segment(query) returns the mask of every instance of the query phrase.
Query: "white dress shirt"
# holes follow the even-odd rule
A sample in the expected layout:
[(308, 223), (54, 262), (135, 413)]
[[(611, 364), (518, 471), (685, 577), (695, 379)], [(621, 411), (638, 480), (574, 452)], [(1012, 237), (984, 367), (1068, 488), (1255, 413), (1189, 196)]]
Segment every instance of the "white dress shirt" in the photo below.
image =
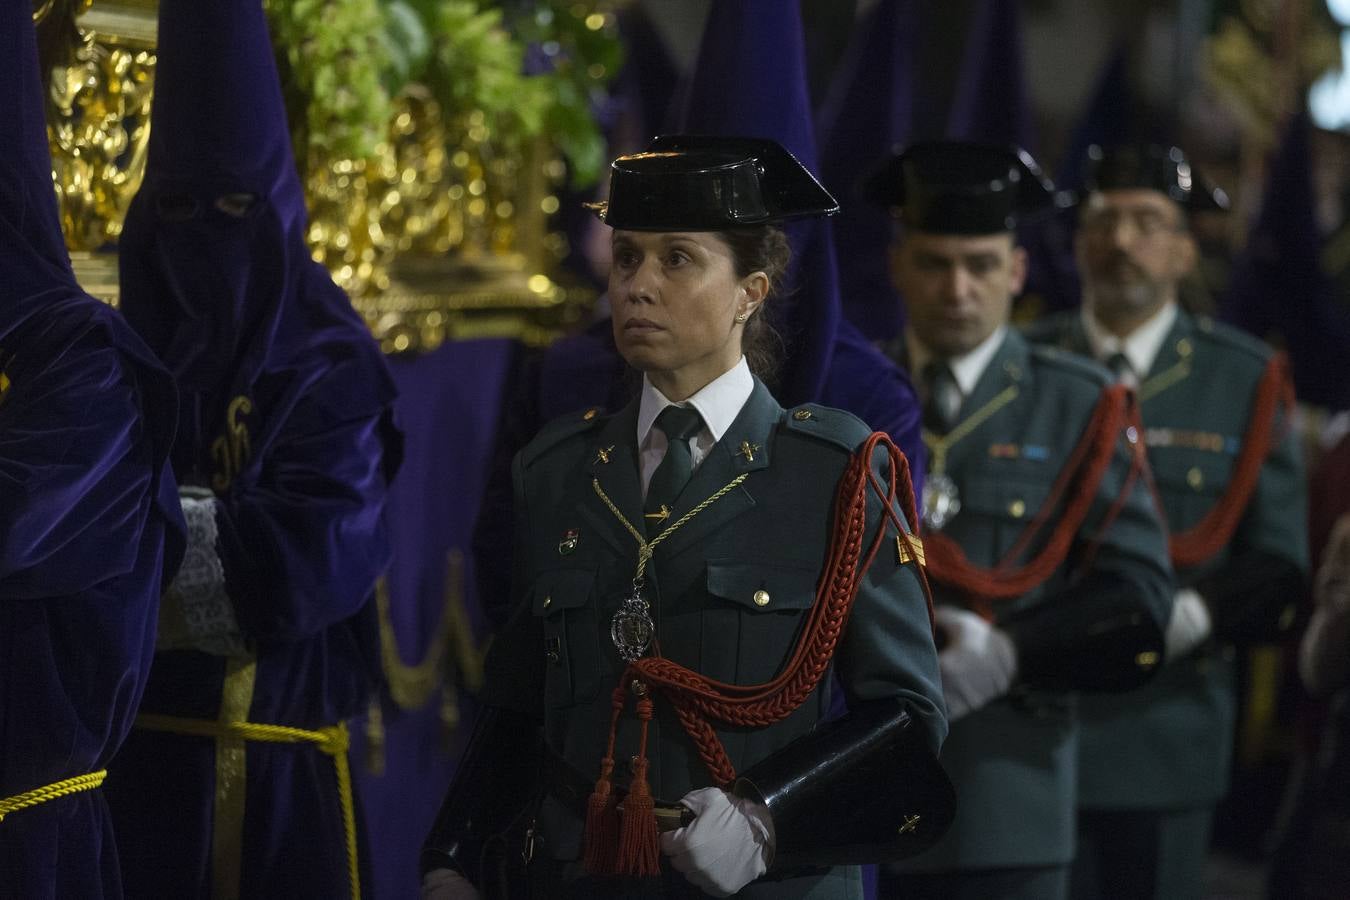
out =
[(1089, 344), (1096, 359), (1105, 362), (1118, 353), (1123, 354), (1129, 363), (1133, 378), (1125, 377), (1122, 381), (1132, 387), (1138, 387), (1140, 381), (1149, 373), (1166, 339), (1179, 316), (1176, 301), (1169, 301), (1153, 316), (1124, 338), (1119, 337), (1102, 327), (1086, 302), (1080, 309), (1081, 320)]
[(674, 403), (664, 396), (644, 375), (637, 422), (637, 436), (641, 482), (644, 499), (652, 476), (667, 451), (668, 440), (664, 432), (653, 426), (660, 412), (670, 405), (694, 408), (702, 418), (704, 426), (690, 441), (692, 466), (696, 469), (716, 442), (722, 438), (742, 409), (753, 391), (754, 379), (743, 355), (736, 365), (701, 389), (685, 401)]
[[(952, 372), (963, 401), (972, 393), (990, 362), (1002, 344), (1008, 330), (1007, 324), (1000, 326), (989, 336), (972, 350), (962, 355), (948, 358), (944, 360)], [(939, 358), (924, 346), (911, 329), (907, 329), (905, 337), (910, 363), (910, 370), (917, 380), (927, 364)]]

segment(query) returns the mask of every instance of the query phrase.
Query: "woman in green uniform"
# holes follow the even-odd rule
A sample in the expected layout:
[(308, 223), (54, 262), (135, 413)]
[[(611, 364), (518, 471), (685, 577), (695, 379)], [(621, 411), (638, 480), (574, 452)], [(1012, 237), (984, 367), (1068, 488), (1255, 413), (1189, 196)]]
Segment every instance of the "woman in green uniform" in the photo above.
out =
[[(951, 817), (951, 788), (933, 760), (947, 729), (918, 542), (908, 534), (912, 503), (904, 458), (850, 414), (815, 405), (781, 409), (760, 378), (775, 354), (764, 311), (790, 253), (777, 221), (836, 212), (836, 202), (791, 155), (770, 140), (673, 137), (614, 163), (610, 199), (596, 210), (614, 230), (609, 290), (616, 346), (642, 379), (640, 396), (614, 416), (583, 410), (547, 426), (515, 459), (516, 529), (515, 615), (489, 655), (485, 706), (424, 853), (425, 897), (475, 897), (516, 876), (498, 863), (530, 858), (527, 880), (537, 897), (860, 897), (859, 863), (902, 856), (932, 844)], [(839, 691), (849, 714), (826, 721)]]

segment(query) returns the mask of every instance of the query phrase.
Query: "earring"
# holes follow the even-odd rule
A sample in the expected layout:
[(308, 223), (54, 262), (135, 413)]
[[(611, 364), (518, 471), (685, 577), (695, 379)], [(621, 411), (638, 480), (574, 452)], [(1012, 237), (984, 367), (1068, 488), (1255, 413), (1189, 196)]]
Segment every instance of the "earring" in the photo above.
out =
[(742, 313), (735, 316), (735, 321), (738, 323), (745, 323), (749, 315)]

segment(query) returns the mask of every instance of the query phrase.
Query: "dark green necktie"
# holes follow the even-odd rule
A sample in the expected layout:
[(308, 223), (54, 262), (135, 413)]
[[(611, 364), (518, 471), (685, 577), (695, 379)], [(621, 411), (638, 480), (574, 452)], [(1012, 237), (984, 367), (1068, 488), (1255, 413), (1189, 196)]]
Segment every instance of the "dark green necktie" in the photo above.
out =
[(665, 455), (653, 474), (648, 488), (644, 510), (648, 534), (655, 534), (668, 524), (669, 510), (674, 507), (676, 498), (690, 479), (692, 472), (692, 460), (689, 442), (703, 427), (703, 421), (696, 409), (671, 405), (666, 407), (656, 418), (654, 425), (667, 436), (668, 446)]
[(1135, 378), (1133, 367), (1126, 355), (1120, 351), (1109, 356), (1106, 363), (1115, 376), (1117, 383), (1132, 384)]
[(945, 435), (957, 424), (962, 400), (961, 393), (951, 369), (945, 362), (935, 361), (926, 364), (922, 372), (923, 385), (925, 390), (924, 415), (924, 426), (937, 435)]

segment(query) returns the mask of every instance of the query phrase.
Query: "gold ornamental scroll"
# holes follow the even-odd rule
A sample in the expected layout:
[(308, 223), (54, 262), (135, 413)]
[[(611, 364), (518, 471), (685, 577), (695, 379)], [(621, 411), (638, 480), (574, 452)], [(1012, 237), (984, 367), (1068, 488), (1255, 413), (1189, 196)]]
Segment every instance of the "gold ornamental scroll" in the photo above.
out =
[[(584, 320), (594, 292), (563, 286), (549, 275), (565, 251), (564, 237), (550, 229), (550, 216), (558, 210), (564, 164), (543, 140), (517, 152), (503, 152), (485, 112), (476, 109), (446, 119), (429, 90), (414, 83), (399, 93), (385, 139), (368, 159), (309, 159), (301, 161), (311, 222), (307, 238), (314, 256), (346, 290), (387, 353), (433, 351), (448, 341), (494, 337), (514, 338), (537, 347)], [(157, 36), (157, 0), (33, 0), (47, 94), (47, 116), (55, 182), (63, 226), (78, 280), (89, 293), (115, 306), (118, 290), (115, 249), (127, 208), (144, 178), (153, 97)]]

